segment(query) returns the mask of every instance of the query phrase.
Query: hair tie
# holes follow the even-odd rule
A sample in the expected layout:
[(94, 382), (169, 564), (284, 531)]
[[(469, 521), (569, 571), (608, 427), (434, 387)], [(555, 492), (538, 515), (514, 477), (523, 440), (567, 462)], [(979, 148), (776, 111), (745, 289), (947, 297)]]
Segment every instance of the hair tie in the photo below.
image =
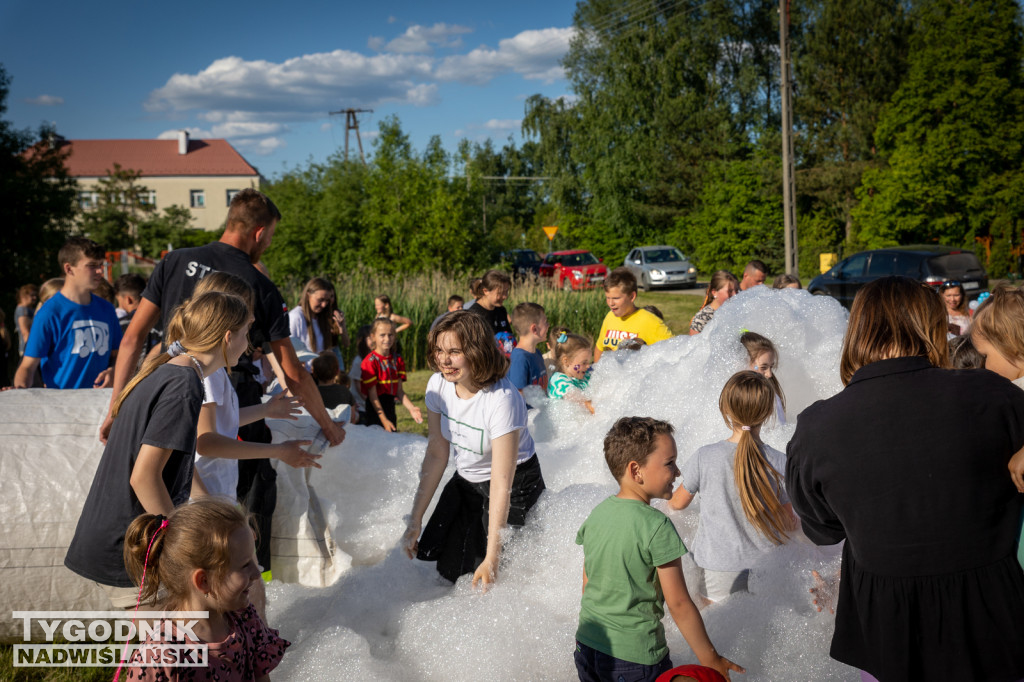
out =
[(173, 358), (181, 355), (187, 352), (186, 350), (179, 340), (176, 340), (168, 346), (167, 352), (169, 356)]
[(557, 343), (565, 343), (567, 340), (567, 333), (563, 331), (564, 332), (561, 332), (557, 339), (556, 338)]
[[(132, 620), (133, 625), (137, 617), (137, 613), (141, 603), (141, 598), (151, 550), (158, 534), (167, 527), (168, 523), (167, 517), (160, 515), (156, 515), (156, 519), (160, 520), (160, 525), (154, 533), (148, 544), (144, 561), (144, 567), (140, 582), (138, 597)], [(114, 677), (114, 682), (118, 681), (121, 670), (124, 664), (129, 642), (125, 641), (125, 646), (122, 652), (121, 659)], [(176, 341), (172, 346), (176, 343), (180, 349), (181, 347), (180, 343)]]
[(751, 332), (750, 331), (750, 330), (745, 328), (741, 328), (740, 331), (740, 335)]
[(743, 425), (742, 427), (741, 425), (741, 430), (746, 431), (751, 431), (751, 427), (747, 425)]

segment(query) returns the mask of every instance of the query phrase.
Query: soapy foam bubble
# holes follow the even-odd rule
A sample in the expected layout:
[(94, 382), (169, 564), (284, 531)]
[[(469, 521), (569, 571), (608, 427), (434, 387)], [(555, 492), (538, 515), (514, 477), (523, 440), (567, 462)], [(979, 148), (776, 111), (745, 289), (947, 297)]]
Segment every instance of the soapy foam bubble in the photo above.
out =
[[(352, 561), (342, 565), (336, 583), (321, 589), (273, 582), (268, 588), (270, 624), (294, 643), (275, 675), (279, 679), (469, 680), (568, 680), (577, 678), (572, 657), (580, 596), (583, 554), (574, 541), (579, 526), (600, 501), (617, 490), (603, 459), (603, 437), (619, 416), (640, 415), (666, 419), (675, 425), (680, 465), (699, 447), (729, 436), (716, 405), (726, 379), (748, 363), (738, 337), (744, 328), (770, 337), (779, 350), (778, 376), (787, 397), (788, 426), (769, 424), (761, 434), (767, 443), (783, 452), (802, 408), (841, 389), (837, 365), (847, 313), (833, 300), (797, 290), (775, 291), (759, 287), (728, 301), (700, 336), (675, 338), (637, 351), (604, 354), (591, 379), (595, 416), (575, 404), (528, 394), (531, 426), (548, 489), (533, 510), (526, 527), (508, 533), (498, 583), (485, 595), (470, 589), (468, 575), (452, 587), (437, 576), (433, 564), (407, 560), (397, 547), (417, 484), (426, 441), (416, 436), (383, 433), (380, 429), (352, 426), (343, 445), (329, 450), (312, 479), (337, 545)], [(749, 670), (739, 680), (857, 680), (858, 672), (827, 657), (835, 617), (817, 612), (810, 602), (811, 569), (833, 576), (839, 568), (838, 550), (795, 541), (770, 551), (752, 572), (749, 593), (736, 595), (702, 611), (710, 635), (718, 650)], [(678, 665), (697, 661), (668, 615), (665, 627), (673, 662)], [(689, 510), (668, 513), (687, 543), (697, 529), (699, 498)], [(691, 587), (697, 578), (688, 559), (683, 570)], [(653, 506), (668, 512), (663, 500)]]

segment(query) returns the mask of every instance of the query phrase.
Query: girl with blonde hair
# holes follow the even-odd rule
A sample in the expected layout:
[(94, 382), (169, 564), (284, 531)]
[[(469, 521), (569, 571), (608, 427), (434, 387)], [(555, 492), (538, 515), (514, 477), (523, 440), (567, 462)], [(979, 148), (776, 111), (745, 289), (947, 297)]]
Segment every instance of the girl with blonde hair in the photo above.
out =
[[(195, 619), (188, 635), (178, 631), (173, 621), (160, 623), (159, 634), (146, 640), (125, 665), (126, 680), (212, 679), (227, 680), (269, 680), (268, 673), (278, 665), (290, 644), (264, 623), (250, 597), (260, 588), (260, 572), (255, 553), (254, 536), (247, 513), (223, 500), (206, 499), (175, 509), (169, 516), (142, 514), (129, 525), (124, 540), (124, 560), (131, 578), (139, 587), (139, 602), (157, 600), (160, 591), (167, 595), (160, 600), (163, 610), (206, 612), (207, 617)], [(208, 644), (206, 669), (147, 665), (143, 661), (161, 661), (160, 648), (167, 645), (166, 635), (169, 631), (179, 636), (188, 644)]]

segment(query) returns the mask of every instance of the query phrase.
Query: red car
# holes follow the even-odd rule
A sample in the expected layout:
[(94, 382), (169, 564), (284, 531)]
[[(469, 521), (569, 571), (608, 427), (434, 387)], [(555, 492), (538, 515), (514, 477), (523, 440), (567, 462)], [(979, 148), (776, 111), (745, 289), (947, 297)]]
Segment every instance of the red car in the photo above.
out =
[(539, 269), (539, 277), (548, 278), (552, 286), (560, 287), (567, 291), (571, 290), (586, 289), (601, 285), (607, 276), (607, 267), (596, 257), (591, 252), (584, 250), (569, 250), (547, 253)]

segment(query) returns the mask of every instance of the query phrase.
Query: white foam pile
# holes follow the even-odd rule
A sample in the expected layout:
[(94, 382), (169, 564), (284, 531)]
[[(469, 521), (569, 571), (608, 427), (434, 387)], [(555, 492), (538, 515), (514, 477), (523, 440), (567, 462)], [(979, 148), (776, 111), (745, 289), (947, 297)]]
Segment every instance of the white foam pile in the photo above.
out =
[[(572, 656), (582, 574), (582, 550), (574, 541), (577, 529), (594, 506), (617, 489), (603, 460), (602, 440), (609, 427), (621, 415), (647, 415), (673, 422), (682, 463), (700, 446), (729, 436), (716, 405), (722, 384), (747, 362), (737, 338), (744, 328), (772, 338), (780, 352), (778, 375), (786, 394), (790, 426), (772, 426), (762, 433), (767, 443), (784, 451), (797, 414), (811, 402), (839, 391), (838, 358), (847, 315), (836, 302), (801, 291), (773, 291), (761, 287), (729, 301), (701, 336), (676, 338), (639, 351), (607, 354), (595, 370), (591, 384), (596, 416), (569, 402), (550, 403), (538, 395), (527, 397), (539, 410), (531, 412), (531, 425), (548, 488), (525, 526), (508, 540), (497, 585), (485, 595), (472, 591), (465, 577), (452, 588), (438, 578), (432, 564), (407, 560), (397, 547), (417, 482), (426, 441), (410, 435), (383, 435), (379, 430), (351, 426), (344, 445), (329, 450), (313, 479), (333, 539), (345, 554), (337, 583), (314, 589), (275, 581), (269, 588), (270, 622), (294, 643), (274, 677), (282, 679), (467, 680), (575, 680)], [(811, 569), (834, 575), (838, 569), (838, 552), (796, 542), (773, 551), (751, 576), (751, 593), (736, 596), (703, 612), (711, 638), (721, 652), (747, 668), (746, 680), (857, 680), (857, 672), (827, 657), (834, 617), (816, 611), (810, 603)], [(665, 621), (674, 663), (697, 662), (669, 617)], [(697, 524), (697, 506), (671, 515), (685, 541), (692, 540)]]
[[(847, 314), (833, 300), (794, 290), (775, 291), (760, 287), (727, 302), (701, 336), (676, 338), (636, 352), (607, 353), (595, 369), (591, 385), (596, 416), (569, 402), (553, 403), (531, 394), (531, 426), (548, 489), (532, 512), (526, 527), (508, 537), (497, 584), (486, 594), (472, 591), (465, 577), (453, 587), (437, 577), (433, 564), (407, 560), (397, 547), (417, 484), (426, 441), (420, 437), (352, 425), (343, 444), (326, 452), (322, 470), (303, 472), (281, 470), (274, 538), (276, 577), (305, 583), (275, 581), (268, 586), (269, 622), (294, 644), (273, 676), (276, 680), (575, 680), (572, 655), (580, 595), (583, 553), (574, 541), (577, 529), (594, 506), (617, 489), (603, 460), (602, 438), (618, 416), (648, 415), (674, 423), (681, 465), (699, 446), (729, 437), (717, 407), (719, 391), (731, 374), (747, 365), (738, 337), (743, 328), (766, 335), (779, 347), (778, 375), (785, 391), (790, 426), (771, 426), (761, 433), (767, 443), (784, 451), (798, 413), (810, 403), (839, 391), (838, 357)], [(100, 451), (92, 435), (109, 398), (109, 392), (15, 391), (0, 394), (0, 520), (5, 545), (29, 549), (0, 552), (0, 609), (65, 609), (61, 561)], [(751, 574), (750, 591), (702, 611), (711, 637), (720, 652), (747, 668), (744, 680), (857, 680), (857, 672), (827, 657), (835, 619), (810, 605), (811, 569), (833, 576), (838, 570), (838, 552), (795, 541), (771, 552)], [(670, 617), (665, 618), (668, 642), (674, 664), (697, 662)], [(685, 541), (693, 540), (698, 517), (697, 506), (670, 515)], [(304, 545), (310, 535), (321, 536), (319, 570)], [(92, 592), (87, 600), (69, 593), (65, 602), (105, 609)], [(28, 596), (50, 588), (50, 601)], [(47, 541), (57, 520), (62, 531)], [(297, 567), (288, 554), (304, 554)]]

